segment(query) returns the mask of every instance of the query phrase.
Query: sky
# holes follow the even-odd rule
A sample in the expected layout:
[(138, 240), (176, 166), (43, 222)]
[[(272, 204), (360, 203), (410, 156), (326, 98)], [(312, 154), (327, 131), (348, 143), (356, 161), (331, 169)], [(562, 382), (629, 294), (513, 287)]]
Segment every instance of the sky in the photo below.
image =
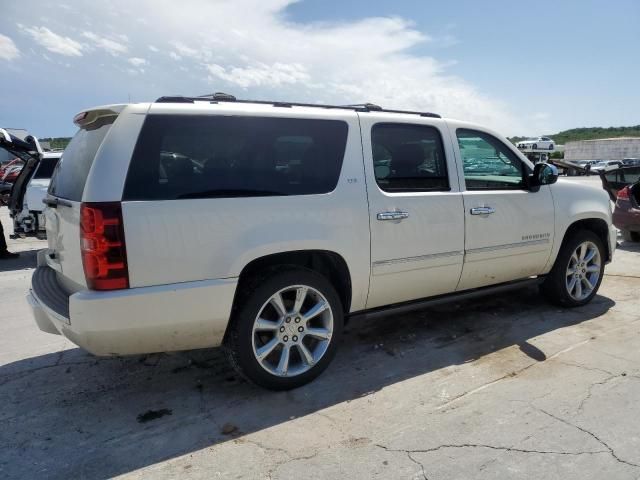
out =
[(484, 124), (506, 135), (535, 136), (583, 126), (624, 126), (640, 124), (640, 0), (540, 0), (533, 2), (454, 0), (299, 0), (108, 0), (91, 2), (68, 0), (0, 0), (0, 126), (24, 128), (39, 137), (73, 135), (72, 116), (85, 108), (102, 104), (151, 101), (168, 94), (198, 95), (221, 91), (240, 98), (339, 104), (373, 102), (387, 108), (420, 110)]

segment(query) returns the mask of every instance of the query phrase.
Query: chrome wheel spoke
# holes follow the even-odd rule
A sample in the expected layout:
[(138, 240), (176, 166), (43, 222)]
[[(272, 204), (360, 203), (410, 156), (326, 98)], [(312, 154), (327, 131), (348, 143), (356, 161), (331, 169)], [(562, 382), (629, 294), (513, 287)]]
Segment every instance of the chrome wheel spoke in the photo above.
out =
[(297, 346), (303, 360), (306, 364), (310, 366), (314, 364), (314, 361), (312, 353), (309, 350), (301, 341)]
[(309, 336), (320, 339), (325, 340), (329, 339), (331, 335), (331, 333), (328, 329), (322, 328), (307, 328), (305, 333)]
[(308, 288), (303, 286), (296, 288), (296, 296), (294, 304), (293, 311), (295, 313), (299, 313), (305, 300), (307, 296)]
[(567, 289), (568, 287), (568, 291), (570, 294), (572, 293), (575, 287), (577, 280), (575, 277), (572, 277), (568, 284)]
[(284, 345), (281, 354), (276, 370), (279, 375), (284, 376), (287, 374), (289, 366), (290, 352), (290, 345)]
[(586, 277), (585, 276), (582, 280), (582, 281), (588, 292), (589, 294), (594, 287), (590, 280)]
[(598, 265), (592, 264), (586, 268), (586, 271), (590, 273), (595, 272), (599, 272), (600, 270), (600, 265)]
[(586, 253), (587, 249), (587, 245), (584, 243), (580, 245), (579, 250), (579, 254), (578, 256), (580, 261), (583, 261), (585, 258)]
[(286, 315), (287, 311), (283, 301), (282, 296), (280, 292), (279, 292), (272, 296), (270, 300), (271, 305), (275, 308), (279, 316), (282, 316)]
[(255, 330), (258, 331), (272, 331), (277, 329), (278, 327), (278, 323), (273, 321), (267, 320), (262, 318), (258, 318), (256, 321), (255, 326)]
[(586, 263), (589, 263), (596, 255), (598, 253), (596, 248), (591, 248), (588, 252), (584, 259), (585, 264)]
[(256, 350), (256, 354), (259, 360), (262, 361), (276, 348), (279, 343), (279, 339), (277, 337), (273, 337), (270, 341), (258, 349)]
[(317, 303), (308, 311), (303, 315), (303, 320), (308, 321), (314, 318), (323, 312), (328, 308), (328, 302), (322, 300)]
[(582, 295), (582, 283), (581, 281), (577, 281), (575, 284), (575, 288), (576, 296), (578, 299), (581, 299)]
[(567, 269), (566, 274), (567, 276), (574, 275), (576, 271), (576, 269), (571, 267)]

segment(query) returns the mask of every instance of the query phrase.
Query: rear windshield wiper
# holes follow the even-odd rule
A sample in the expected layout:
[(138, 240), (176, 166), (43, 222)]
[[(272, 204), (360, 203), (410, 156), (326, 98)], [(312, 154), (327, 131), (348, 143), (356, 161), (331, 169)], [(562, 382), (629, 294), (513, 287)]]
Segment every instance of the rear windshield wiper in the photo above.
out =
[(175, 197), (178, 199), (212, 198), (225, 197), (264, 196), (284, 196), (288, 195), (281, 192), (265, 190), (239, 189), (215, 189), (217, 190), (212, 190), (182, 194)]

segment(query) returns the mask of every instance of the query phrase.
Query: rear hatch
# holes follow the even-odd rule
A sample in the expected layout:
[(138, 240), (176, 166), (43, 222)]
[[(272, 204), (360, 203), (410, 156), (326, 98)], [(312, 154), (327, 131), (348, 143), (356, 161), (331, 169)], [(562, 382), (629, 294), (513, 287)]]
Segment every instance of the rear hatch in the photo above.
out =
[(95, 157), (119, 113), (106, 109), (99, 109), (78, 114), (74, 121), (80, 128), (65, 150), (53, 174), (47, 195), (43, 201), (47, 207), (44, 211), (48, 244), (47, 261), (48, 265), (61, 273), (59, 277), (71, 291), (86, 287), (80, 245), (80, 217), (81, 205), (85, 184)]
[(624, 167), (609, 171), (610, 172), (599, 172), (603, 187), (607, 192), (611, 200), (615, 203), (618, 192), (626, 186), (636, 183), (640, 180), (640, 166), (633, 166), (629, 167)]

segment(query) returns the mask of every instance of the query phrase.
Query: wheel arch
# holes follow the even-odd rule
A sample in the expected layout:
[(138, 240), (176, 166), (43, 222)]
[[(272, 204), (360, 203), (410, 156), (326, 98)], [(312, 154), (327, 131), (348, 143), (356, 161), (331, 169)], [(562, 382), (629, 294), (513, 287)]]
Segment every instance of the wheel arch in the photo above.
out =
[(601, 218), (591, 217), (593, 218), (585, 218), (573, 221), (567, 228), (564, 233), (563, 238), (558, 250), (558, 253), (567, 241), (576, 231), (583, 230), (591, 231), (599, 237), (603, 243), (605, 250), (607, 259), (610, 260), (612, 255), (609, 239), (609, 228), (607, 222)]
[(253, 259), (242, 268), (238, 280), (238, 285), (233, 303), (234, 308), (238, 299), (238, 294), (250, 279), (254, 279), (278, 267), (301, 267), (315, 271), (326, 277), (335, 288), (343, 305), (343, 310), (346, 315), (350, 310), (352, 298), (352, 280), (351, 273), (345, 260), (341, 255), (335, 252), (326, 250), (297, 250), (269, 254)]

